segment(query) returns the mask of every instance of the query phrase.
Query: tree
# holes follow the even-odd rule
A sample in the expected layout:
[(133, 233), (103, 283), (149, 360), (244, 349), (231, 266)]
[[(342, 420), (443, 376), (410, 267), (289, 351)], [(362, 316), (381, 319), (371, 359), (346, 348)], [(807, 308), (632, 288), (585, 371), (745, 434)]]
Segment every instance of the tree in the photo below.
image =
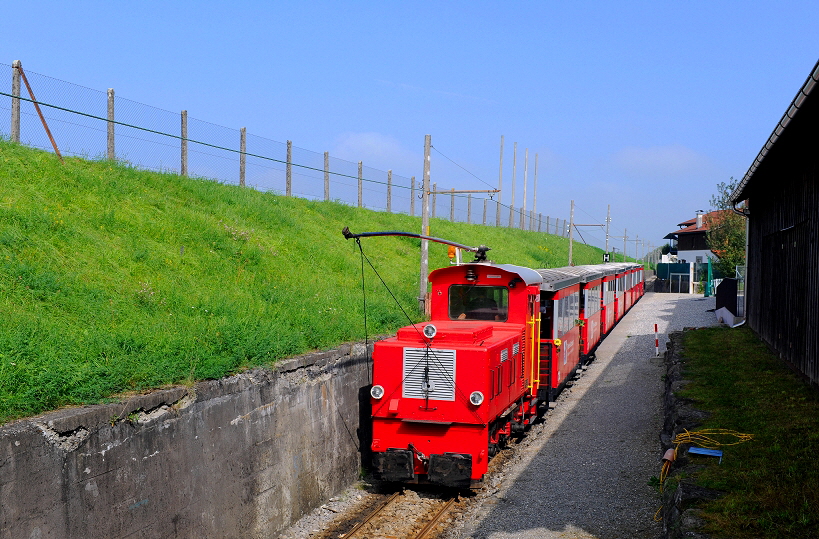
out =
[(708, 215), (706, 239), (709, 249), (719, 257), (715, 264), (718, 270), (726, 277), (733, 277), (735, 273), (735, 267), (745, 264), (746, 223), (744, 218), (733, 211), (733, 205), (730, 197), (738, 184), (738, 180), (731, 177), (729, 182), (721, 182), (717, 184), (717, 193), (711, 197), (710, 206), (717, 211)]

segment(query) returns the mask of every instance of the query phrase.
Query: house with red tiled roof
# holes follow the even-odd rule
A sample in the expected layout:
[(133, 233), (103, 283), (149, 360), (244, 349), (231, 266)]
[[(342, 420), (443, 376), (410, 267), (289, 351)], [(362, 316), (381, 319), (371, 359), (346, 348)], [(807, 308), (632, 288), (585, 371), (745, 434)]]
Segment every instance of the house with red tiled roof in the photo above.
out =
[(677, 258), (678, 262), (697, 263), (704, 263), (709, 258), (718, 258), (718, 253), (712, 252), (708, 247), (706, 237), (709, 228), (709, 224), (718, 220), (721, 214), (731, 210), (718, 210), (706, 213), (697, 213), (696, 217), (677, 224), (679, 229), (668, 234), (665, 238), (676, 242)]

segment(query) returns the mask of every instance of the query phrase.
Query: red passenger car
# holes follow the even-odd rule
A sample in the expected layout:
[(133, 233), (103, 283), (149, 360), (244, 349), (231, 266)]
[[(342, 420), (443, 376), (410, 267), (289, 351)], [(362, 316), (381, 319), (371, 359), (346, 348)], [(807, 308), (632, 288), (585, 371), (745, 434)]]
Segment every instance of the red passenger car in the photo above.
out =
[(616, 295), (616, 269), (612, 264), (596, 266), (603, 273), (602, 294), (602, 314), (601, 312), (602, 334), (604, 335), (608, 334), (617, 322)]
[(581, 363), (591, 362), (593, 352), (603, 336), (603, 299), (604, 273), (599, 266), (574, 266), (558, 270), (576, 275), (580, 278), (580, 305), (579, 314)]

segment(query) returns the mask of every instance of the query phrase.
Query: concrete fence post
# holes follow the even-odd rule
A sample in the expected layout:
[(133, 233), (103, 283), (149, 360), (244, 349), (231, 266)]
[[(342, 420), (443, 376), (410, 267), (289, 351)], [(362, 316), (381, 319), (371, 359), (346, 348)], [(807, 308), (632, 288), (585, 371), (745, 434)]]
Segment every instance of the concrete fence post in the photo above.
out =
[(450, 202), (450, 221), (453, 222), (455, 221), (455, 197), (454, 190), (455, 192), (454, 186), (452, 189), (451, 187)]
[(188, 117), (187, 110), (181, 110), (181, 165), (180, 172), (182, 176), (188, 176)]
[(11, 131), (10, 133), (12, 142), (20, 143), (20, 105), (21, 103), (19, 98), (21, 89), (21, 78), (20, 73), (21, 61), (15, 60), (12, 65), (12, 96), (13, 96), (11, 104)]
[(538, 232), (540, 233), (542, 230), (542, 214), (538, 214)]
[(470, 224), (472, 223), (471, 217), (472, 209), (472, 193), (468, 194), (467, 207), (467, 223)]
[(390, 169), (387, 174), (387, 200), (386, 209), (387, 213), (391, 213), (391, 208), (392, 186), (392, 170)]
[(114, 100), (115, 92), (113, 88), (109, 88), (107, 92), (107, 157), (110, 161), (115, 159), (115, 117)]
[(483, 203), (483, 216), (482, 223), (485, 227), (487, 220), (487, 209), (488, 199), (484, 198)]
[(363, 207), (363, 162), (359, 160), (358, 165), (358, 206), (359, 208)]
[(240, 186), (246, 186), (246, 128), (242, 127), (240, 130), (240, 175), (239, 182)]
[(437, 197), (437, 183), (433, 183), (432, 192), (432, 208), (431, 215), (434, 219), (436, 217)]
[(292, 196), (292, 141), (288, 140), (286, 144), (286, 196)]
[(330, 185), (329, 162), (329, 152), (324, 152), (324, 200), (329, 202), (330, 198)]
[(415, 178), (414, 175), (411, 179), (411, 183), (410, 188), (411, 192), (410, 205), (410, 215), (414, 217), (415, 213), (415, 197), (416, 199), (415, 190)]

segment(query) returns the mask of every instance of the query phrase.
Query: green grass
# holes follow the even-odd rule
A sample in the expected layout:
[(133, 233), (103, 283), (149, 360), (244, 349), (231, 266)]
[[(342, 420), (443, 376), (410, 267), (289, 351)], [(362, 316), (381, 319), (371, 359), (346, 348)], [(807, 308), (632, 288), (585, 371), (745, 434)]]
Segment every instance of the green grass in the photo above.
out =
[[(68, 158), (62, 165), (54, 155), (0, 140), (0, 423), (67, 405), (99, 402), (120, 393), (225, 376), (250, 366), (269, 365), (283, 358), (364, 338), (360, 260), (355, 242), (342, 239), (341, 228), (348, 226), (355, 232), (386, 230), (420, 231), (420, 219), (330, 203), (278, 196), (210, 181), (137, 170), (118, 163)], [(433, 220), (431, 234), (467, 244), (487, 244), (493, 261), (533, 267), (565, 266), (568, 239), (538, 233)], [(417, 321), (418, 240), (409, 238), (362, 239), (364, 250), (407, 312)], [(386, 334), (408, 322), (369, 268), (366, 275), (369, 335)], [(575, 263), (596, 263), (603, 259), (600, 249), (575, 245)], [(430, 244), (430, 270), (448, 264), (445, 245)]]
[(691, 457), (706, 467), (695, 475), (699, 484), (727, 493), (721, 499), (702, 505), (709, 525), (706, 531), (715, 537), (738, 538), (815, 538), (819, 529), (819, 469), (816, 465), (816, 457), (819, 453), (819, 395), (788, 370), (749, 329), (712, 328), (688, 332), (685, 338), (685, 357), (690, 358), (685, 376), (692, 381), (682, 395), (696, 400), (698, 408), (712, 412), (704, 427), (730, 429), (755, 435), (752, 441), (724, 448), (724, 457), (720, 466), (710, 457)]

